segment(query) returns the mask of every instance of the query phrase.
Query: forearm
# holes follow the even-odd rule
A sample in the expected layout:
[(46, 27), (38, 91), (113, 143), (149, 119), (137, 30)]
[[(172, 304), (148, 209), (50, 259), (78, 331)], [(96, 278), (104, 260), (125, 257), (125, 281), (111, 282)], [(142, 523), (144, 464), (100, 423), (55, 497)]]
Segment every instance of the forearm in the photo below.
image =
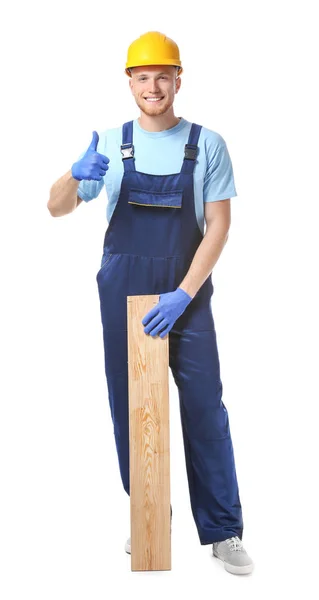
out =
[(223, 224), (218, 222), (212, 223), (207, 229), (203, 239), (198, 248), (194, 256), (193, 260), (187, 273), (183, 280), (179, 286), (181, 288), (193, 298), (212, 271), (220, 256), (228, 236), (228, 231)]
[(53, 184), (50, 190), (50, 197), (47, 206), (52, 216), (62, 216), (71, 212), (77, 207), (77, 192), (80, 181), (72, 177), (71, 170), (70, 170)]

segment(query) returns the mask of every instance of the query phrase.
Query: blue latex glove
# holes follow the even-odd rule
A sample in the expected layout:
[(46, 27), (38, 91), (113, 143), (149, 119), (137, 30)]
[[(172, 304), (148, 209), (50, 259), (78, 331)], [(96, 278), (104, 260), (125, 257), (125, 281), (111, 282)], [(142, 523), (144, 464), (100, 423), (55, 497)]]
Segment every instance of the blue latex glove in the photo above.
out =
[(74, 179), (80, 180), (93, 180), (100, 181), (108, 169), (109, 158), (104, 155), (97, 152), (96, 150), (99, 139), (98, 132), (94, 131), (91, 143), (83, 157), (72, 165), (71, 172)]
[(178, 287), (174, 292), (165, 293), (160, 295), (158, 304), (147, 313), (142, 320), (142, 324), (147, 326), (143, 329), (146, 334), (150, 333), (154, 338), (161, 330), (160, 337), (163, 338), (171, 330), (175, 322), (182, 314), (192, 299), (185, 291)]

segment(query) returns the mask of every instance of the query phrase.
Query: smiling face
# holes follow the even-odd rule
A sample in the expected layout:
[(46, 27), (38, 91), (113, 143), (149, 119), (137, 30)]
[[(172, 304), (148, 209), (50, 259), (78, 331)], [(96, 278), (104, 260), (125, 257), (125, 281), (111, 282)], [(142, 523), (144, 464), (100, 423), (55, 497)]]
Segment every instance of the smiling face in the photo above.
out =
[(149, 65), (151, 66), (134, 67), (131, 72), (132, 76), (129, 81), (131, 91), (140, 110), (149, 116), (156, 116), (164, 114), (172, 107), (175, 95), (179, 91), (181, 83), (181, 79), (176, 76), (177, 70), (175, 66), (167, 65)]

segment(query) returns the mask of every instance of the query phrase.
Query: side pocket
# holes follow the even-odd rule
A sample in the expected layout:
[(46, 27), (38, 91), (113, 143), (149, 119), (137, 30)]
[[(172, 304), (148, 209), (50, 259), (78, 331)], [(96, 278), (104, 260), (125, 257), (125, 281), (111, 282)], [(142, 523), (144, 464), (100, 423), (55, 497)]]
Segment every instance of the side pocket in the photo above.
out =
[(108, 252), (104, 252), (102, 257), (101, 264), (99, 271), (97, 273), (96, 278), (98, 278), (99, 274), (104, 270), (106, 266), (112, 258), (113, 254)]

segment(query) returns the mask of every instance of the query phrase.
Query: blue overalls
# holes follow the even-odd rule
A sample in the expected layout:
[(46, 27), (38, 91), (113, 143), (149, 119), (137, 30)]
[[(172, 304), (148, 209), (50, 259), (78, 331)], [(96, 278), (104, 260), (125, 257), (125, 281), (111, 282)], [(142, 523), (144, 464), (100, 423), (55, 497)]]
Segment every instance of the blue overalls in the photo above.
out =
[[(96, 276), (99, 293), (103, 331), (105, 366), (109, 399), (121, 476), (125, 491), (129, 494), (128, 356), (127, 342), (127, 296), (158, 294), (174, 291), (181, 283), (203, 238), (196, 219), (193, 178), (201, 126), (192, 123), (181, 171), (175, 174), (155, 175), (136, 171), (133, 141), (133, 121), (123, 124), (121, 149), (124, 171), (119, 198), (104, 237), (102, 264)], [(169, 364), (178, 390), (187, 474), (192, 512), (202, 546), (237, 535), (242, 539), (243, 523), (227, 410), (222, 401), (222, 386), (215, 329), (211, 306), (213, 287), (210, 275), (169, 333)]]

